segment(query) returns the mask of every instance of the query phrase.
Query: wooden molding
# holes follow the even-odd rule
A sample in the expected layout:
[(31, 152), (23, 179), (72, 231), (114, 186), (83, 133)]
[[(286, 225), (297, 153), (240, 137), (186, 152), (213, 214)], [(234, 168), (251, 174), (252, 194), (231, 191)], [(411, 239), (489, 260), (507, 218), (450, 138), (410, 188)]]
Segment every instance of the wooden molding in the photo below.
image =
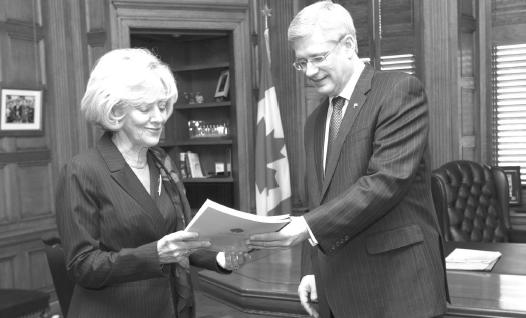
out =
[(28, 163), (49, 162), (51, 159), (50, 149), (43, 149), (41, 150), (22, 151), (5, 153), (0, 153), (0, 167), (10, 163), (24, 164)]
[(44, 34), (42, 26), (24, 21), (14, 20), (8, 20), (5, 22), (0, 22), (0, 31), (5, 31), (11, 37), (29, 41), (33, 41), (37, 42), (43, 39), (43, 34)]

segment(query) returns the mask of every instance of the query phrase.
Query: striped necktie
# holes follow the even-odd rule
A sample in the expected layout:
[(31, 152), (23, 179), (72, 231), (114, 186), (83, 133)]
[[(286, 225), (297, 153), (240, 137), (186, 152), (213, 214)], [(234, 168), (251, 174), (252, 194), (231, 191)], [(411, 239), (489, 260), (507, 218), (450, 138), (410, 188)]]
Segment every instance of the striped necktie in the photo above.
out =
[(333, 106), (331, 119), (330, 120), (329, 135), (327, 147), (326, 162), (326, 166), (327, 168), (328, 159), (332, 150), (333, 144), (335, 142), (343, 117), (342, 112), (345, 102), (345, 98), (341, 97), (342, 96), (337, 96), (332, 99), (332, 106)]

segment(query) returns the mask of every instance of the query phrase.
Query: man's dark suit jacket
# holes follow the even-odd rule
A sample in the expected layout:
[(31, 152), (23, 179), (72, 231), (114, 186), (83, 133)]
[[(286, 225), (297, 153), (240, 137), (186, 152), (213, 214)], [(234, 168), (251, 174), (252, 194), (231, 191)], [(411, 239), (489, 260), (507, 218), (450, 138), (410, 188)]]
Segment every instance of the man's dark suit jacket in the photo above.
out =
[(447, 286), (438, 224), (431, 198), (428, 138), (428, 112), (426, 96), (421, 83), (415, 78), (403, 73), (379, 72), (367, 65), (357, 82), (331, 153), (327, 157), (325, 175), (323, 168), (323, 149), (328, 100), (319, 105), (308, 118), (305, 129), (306, 168), (309, 172), (306, 177), (310, 211), (305, 218), (319, 244), (316, 248), (305, 243), (302, 261), (302, 275), (315, 273), (322, 317), (329, 317), (329, 308), (337, 318), (356, 317), (360, 318), (375, 317), (417, 318), (432, 317), (444, 313), (446, 308)]
[[(63, 169), (58, 183), (57, 196), (57, 219), (58, 227), (65, 251), (68, 271), (76, 284), (69, 309), (68, 318), (85, 317), (124, 317), (128, 318), (161, 317), (175, 317), (170, 281), (174, 277), (161, 270), (156, 244), (159, 239), (176, 230), (167, 228), (165, 220), (153, 199), (146, 191), (111, 140), (110, 133), (103, 136), (94, 149), (77, 156)], [(217, 271), (215, 253), (205, 251), (192, 254), (189, 260), (192, 264)], [(181, 200), (187, 200), (183, 193)]]

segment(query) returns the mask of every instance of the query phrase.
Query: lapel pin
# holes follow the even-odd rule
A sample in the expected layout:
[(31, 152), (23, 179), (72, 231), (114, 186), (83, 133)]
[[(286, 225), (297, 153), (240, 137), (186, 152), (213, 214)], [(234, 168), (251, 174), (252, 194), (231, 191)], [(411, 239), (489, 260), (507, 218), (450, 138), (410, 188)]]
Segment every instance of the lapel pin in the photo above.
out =
[(353, 105), (353, 108), (357, 108), (358, 106), (357, 102), (356, 104), (355, 102)]

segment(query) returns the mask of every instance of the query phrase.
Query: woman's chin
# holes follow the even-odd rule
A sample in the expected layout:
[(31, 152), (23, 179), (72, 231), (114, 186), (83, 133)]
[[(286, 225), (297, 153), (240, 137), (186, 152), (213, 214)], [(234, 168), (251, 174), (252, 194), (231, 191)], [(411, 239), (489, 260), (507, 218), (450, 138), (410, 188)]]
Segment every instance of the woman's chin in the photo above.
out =
[(152, 136), (144, 139), (143, 141), (147, 147), (152, 147), (158, 145), (160, 141), (160, 135), (158, 136)]

